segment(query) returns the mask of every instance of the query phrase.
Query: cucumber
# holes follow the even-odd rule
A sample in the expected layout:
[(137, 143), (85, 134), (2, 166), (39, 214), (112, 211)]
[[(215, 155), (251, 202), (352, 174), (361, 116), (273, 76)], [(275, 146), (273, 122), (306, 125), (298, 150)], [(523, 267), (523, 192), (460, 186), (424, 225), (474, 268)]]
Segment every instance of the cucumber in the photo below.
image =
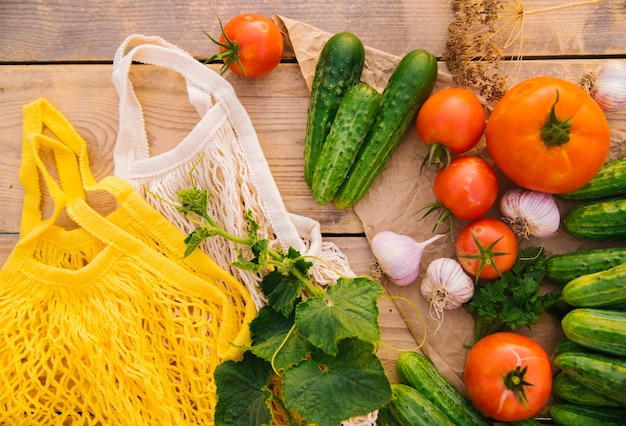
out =
[(552, 394), (568, 402), (579, 404), (592, 406), (611, 407), (620, 406), (616, 402), (607, 398), (603, 395), (592, 390), (576, 381), (566, 374), (561, 372), (554, 377), (552, 385)]
[(393, 397), (388, 406), (390, 412), (398, 423), (402, 426), (454, 426), (454, 424), (448, 416), (417, 390), (407, 385), (401, 384), (392, 384)]
[(611, 355), (622, 356), (626, 356), (626, 311), (621, 311), (603, 310), (591, 308), (576, 308), (565, 315), (561, 321), (561, 326), (566, 337), (575, 343), (596, 351)]
[(578, 239), (597, 241), (620, 241), (626, 239), (626, 198), (621, 197), (612, 199), (605, 200), (591, 201), (579, 204), (566, 213), (563, 220), (563, 225), (567, 232)]
[(566, 337), (564, 337), (558, 341), (555, 347), (555, 354), (558, 355), (562, 353), (569, 352), (587, 352), (592, 350), (572, 341)]
[(432, 54), (420, 49), (409, 52), (401, 59), (391, 76), (382, 94), (380, 111), (349, 173), (347, 178), (338, 191), (334, 200), (335, 205), (341, 209), (351, 207), (361, 200), (387, 164), (393, 152), (403, 138), (409, 127), (414, 121), (420, 107), (430, 95), (436, 82), (438, 69), (437, 60)]
[(554, 360), (554, 365), (574, 380), (591, 389), (596, 392), (604, 395), (622, 406), (626, 406), (626, 359), (594, 352), (567, 352), (556, 356)]
[(546, 260), (546, 278), (555, 283), (565, 285), (570, 281), (581, 276), (606, 270), (618, 265), (626, 261), (626, 247), (614, 247), (608, 248), (590, 249), (567, 253), (553, 255)]
[(626, 417), (626, 409), (620, 408), (596, 407), (587, 406), (560, 401), (550, 405), (549, 412), (553, 423), (559, 426), (619, 426), (624, 425)]
[(526, 419), (510, 422), (506, 425), (513, 426), (541, 426), (542, 422), (541, 424), (537, 419), (531, 417)]
[(344, 180), (357, 155), (359, 149), (362, 145), (369, 130), (374, 122), (380, 106), (380, 95), (374, 88), (362, 82), (350, 88), (341, 101), (334, 120), (319, 157), (314, 173), (312, 183), (312, 190), (314, 198), (318, 204), (324, 205), (331, 201)]
[(607, 270), (581, 276), (567, 283), (563, 288), (561, 294), (561, 298), (569, 305), (575, 307), (616, 308), (626, 304), (626, 262)]
[(557, 195), (558, 197), (567, 200), (588, 200), (611, 197), (626, 194), (626, 156), (618, 159), (605, 163), (592, 180), (582, 187), (576, 190), (566, 193)]
[(364, 64), (365, 54), (364, 47), (360, 39), (355, 35), (349, 32), (341, 32), (332, 36), (325, 44), (320, 53), (313, 80), (304, 141), (304, 174), (306, 183), (311, 186), (316, 165), (342, 98), (349, 89), (360, 81)]
[(449, 382), (425, 356), (415, 352), (402, 352), (396, 362), (396, 369), (400, 382), (416, 389), (450, 417), (456, 425), (492, 425), (483, 415)]

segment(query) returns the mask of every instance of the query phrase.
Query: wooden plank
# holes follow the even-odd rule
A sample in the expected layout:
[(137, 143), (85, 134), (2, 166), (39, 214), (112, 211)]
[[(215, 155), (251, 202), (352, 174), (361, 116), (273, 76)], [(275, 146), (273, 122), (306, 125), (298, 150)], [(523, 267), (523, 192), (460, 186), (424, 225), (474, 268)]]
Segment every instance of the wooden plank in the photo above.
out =
[[(136, 0), (88, 1), (76, 2), (25, 0), (17, 2), (0, 1), (0, 58), (5, 62), (111, 61), (116, 49), (126, 36), (135, 33), (160, 36), (186, 50), (198, 58), (205, 58), (215, 53), (216, 49), (203, 34), (203, 30), (215, 35), (219, 34), (218, 16), (225, 21), (242, 12), (256, 12), (268, 16), (278, 14), (308, 23), (331, 33), (348, 30), (356, 33), (367, 45), (398, 55), (418, 47), (440, 56), (445, 47), (448, 25), (454, 18), (449, 1), (379, 0), (355, 0), (350, 2), (306, 1), (261, 2), (250, 0), (227, 2), (216, 0), (196, 0), (164, 2), (149, 2)], [(623, 54), (626, 49), (626, 18), (621, 0), (606, 0), (599, 4), (525, 16), (524, 54), (530, 56)], [(499, 3), (509, 8), (511, 4), (522, 3), (528, 12), (539, 9), (572, 2), (567, 0), (504, 0)]]

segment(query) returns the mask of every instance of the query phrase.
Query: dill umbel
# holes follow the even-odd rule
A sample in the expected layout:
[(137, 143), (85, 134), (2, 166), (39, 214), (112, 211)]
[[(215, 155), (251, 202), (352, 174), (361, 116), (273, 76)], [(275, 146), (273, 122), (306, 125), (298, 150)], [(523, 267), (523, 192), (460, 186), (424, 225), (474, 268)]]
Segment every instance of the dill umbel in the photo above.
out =
[(501, 64), (505, 58), (510, 58), (511, 62), (518, 66), (523, 56), (524, 21), (527, 16), (545, 12), (551, 12), (566, 8), (594, 4), (605, 0), (589, 0), (530, 10), (526, 10), (522, 0), (452, 0), (451, 4), (455, 19), (448, 25), (448, 37), (443, 58), (455, 82), (460, 85), (477, 87), (483, 97), (490, 102), (497, 102), (507, 91), (507, 79), (509, 75)]

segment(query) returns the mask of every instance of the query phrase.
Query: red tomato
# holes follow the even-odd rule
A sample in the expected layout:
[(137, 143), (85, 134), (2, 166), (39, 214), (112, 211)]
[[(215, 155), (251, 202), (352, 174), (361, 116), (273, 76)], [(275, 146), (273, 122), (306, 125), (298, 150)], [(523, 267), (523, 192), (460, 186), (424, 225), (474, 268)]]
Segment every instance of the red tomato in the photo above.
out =
[(457, 236), (455, 249), (458, 260), (466, 272), (480, 279), (494, 279), (500, 277), (502, 273), (511, 269), (517, 259), (518, 249), (517, 239), (512, 231), (503, 221), (493, 218), (482, 218), (468, 224)]
[(464, 220), (473, 220), (485, 214), (492, 206), (496, 200), (498, 193), (498, 186), (496, 174), (490, 165), (481, 158), (474, 156), (461, 156), (452, 160), (448, 166), (438, 171), (434, 181), (433, 191), (436, 199), (457, 218)]
[(586, 91), (572, 83), (560, 79), (548, 77), (537, 77), (525, 81), (510, 89), (496, 105), (491, 113), (486, 126), (485, 134), (487, 147), (497, 167), (517, 185), (535, 191), (551, 193), (565, 193), (583, 186), (595, 176), (606, 160), (610, 144), (610, 128), (603, 111)]
[(550, 397), (552, 386), (552, 370), (549, 358), (545, 350), (531, 338), (511, 332), (497, 332), (478, 341), (469, 352), (466, 360), (464, 372), (464, 381), (469, 397), (474, 405), (485, 415), (502, 422), (511, 422), (532, 417), (544, 407)]
[(276, 68), (282, 58), (284, 46), (282, 33), (276, 24), (270, 19), (261, 15), (248, 13), (234, 17), (223, 27), (219, 45), (220, 54), (208, 59), (220, 58), (225, 60), (222, 73), (229, 68), (235, 73), (241, 76), (252, 78), (264, 76)]
[(485, 124), (485, 114), (483, 106), (473, 92), (466, 88), (453, 87), (443, 89), (431, 95), (424, 103), (418, 113), (416, 120), (417, 133), (423, 144), (429, 147), (429, 152), (424, 161), (424, 165), (448, 163), (450, 158), (450, 154), (461, 154), (475, 146), (482, 136)]

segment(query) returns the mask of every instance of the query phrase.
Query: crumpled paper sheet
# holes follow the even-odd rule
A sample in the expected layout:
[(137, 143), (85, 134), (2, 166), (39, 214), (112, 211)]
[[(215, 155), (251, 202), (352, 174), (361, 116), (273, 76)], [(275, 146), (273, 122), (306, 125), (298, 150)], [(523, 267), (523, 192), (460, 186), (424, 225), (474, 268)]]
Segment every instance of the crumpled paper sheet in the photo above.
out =
[[(392, 156), (389, 162), (368, 193), (354, 208), (363, 225), (366, 236), (370, 241), (376, 233), (386, 230), (409, 235), (418, 241), (424, 241), (433, 235), (434, 215), (422, 219), (422, 213), (417, 213), (425, 204), (435, 201), (432, 190), (434, 171), (425, 169), (420, 175), (420, 167), (424, 154), (413, 125)], [(430, 315), (430, 306), (419, 293), (419, 286), (429, 262), (440, 257), (454, 257), (454, 246), (449, 238), (442, 238), (426, 248), (423, 255), (420, 274), (416, 281), (407, 287), (395, 286), (383, 276), (381, 281), (389, 293), (404, 298), (411, 303), (399, 299), (396, 303), (418, 345), (426, 338), (420, 349), (437, 367), (446, 378), (464, 392), (462, 373), (468, 345), (473, 343), (473, 319), (463, 308), (452, 311), (444, 311), (444, 322), (437, 330), (438, 324)], [(292, 46), (303, 75), (310, 91), (320, 51), (331, 34), (313, 26), (278, 15), (274, 17)], [(366, 46), (366, 55), (362, 81), (369, 84), (382, 93), (392, 72), (401, 58)], [(529, 329), (525, 327), (515, 331), (534, 337), (553, 357), (555, 344), (563, 337), (559, 322), (545, 313), (538, 324)], [(562, 230), (553, 237), (545, 239), (531, 239), (519, 246), (544, 246), (548, 255), (602, 246), (602, 244), (578, 241)], [(445, 69), (445, 64), (441, 64), (434, 91), (456, 85)], [(612, 158), (625, 154), (619, 139), (624, 139), (622, 134), (613, 134)], [(492, 164), (482, 139), (472, 153), (481, 156)], [(502, 174), (498, 173), (501, 194), (513, 185)], [(568, 210), (573, 204), (556, 199), (563, 213)], [(487, 216), (499, 217), (499, 210), (495, 205)], [(455, 236), (467, 222), (457, 220)], [(545, 285), (543, 291), (560, 290)], [(428, 329), (425, 334), (422, 318), (426, 321)], [(481, 98), (488, 112), (491, 107)]]

